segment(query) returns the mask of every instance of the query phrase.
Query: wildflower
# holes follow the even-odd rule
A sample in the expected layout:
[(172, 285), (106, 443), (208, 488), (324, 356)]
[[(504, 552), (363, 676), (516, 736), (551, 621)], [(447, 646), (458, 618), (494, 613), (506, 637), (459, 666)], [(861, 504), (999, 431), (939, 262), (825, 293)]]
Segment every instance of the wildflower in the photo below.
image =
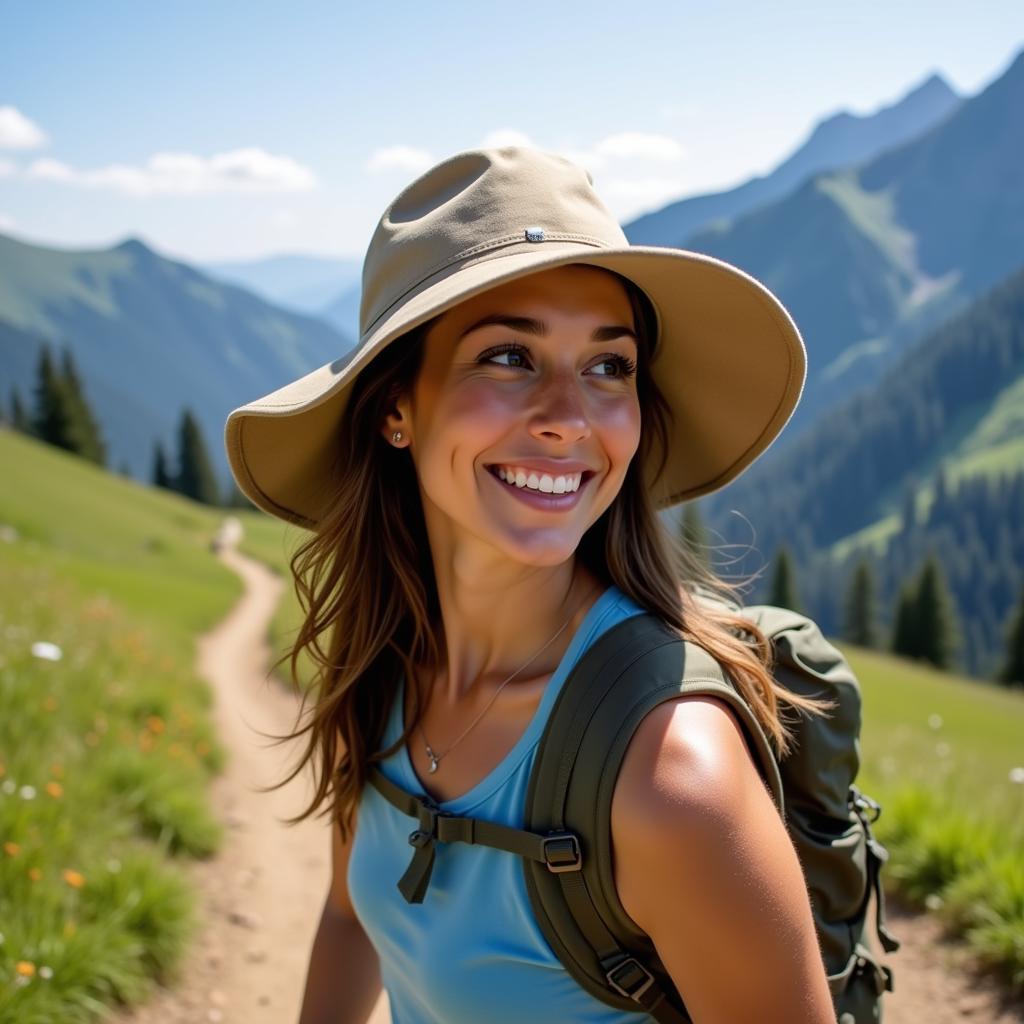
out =
[(84, 876), (80, 873), (72, 869), (63, 869), (62, 876), (65, 882), (75, 888), (80, 888), (84, 886), (85, 882)]
[(1024, 767), (1017, 766), (1011, 769), (1009, 775), (1009, 780), (1013, 783), (1020, 784), (1024, 784)]
[(931, 713), (928, 718), (928, 724), (931, 729), (936, 730), (940, 729), (943, 724), (942, 716), (936, 713)]
[(49, 795), (55, 798), (59, 798), (63, 792), (62, 785), (58, 782), (52, 780), (46, 784), (46, 790)]
[(165, 723), (158, 715), (152, 715), (147, 718), (147, 727), (154, 733), (162, 733), (165, 728)]
[(11, 841), (6, 841), (3, 845), (5, 853), (11, 856), (16, 856), (20, 851), (20, 845)]
[(26, 961), (22, 960), (17, 962), (15, 968), (17, 974), (26, 977), (30, 977), (34, 976), (36, 969), (35, 964), (30, 961)]
[(47, 965), (42, 965), (39, 969), (39, 976), (45, 980), (50, 980), (53, 976), (53, 971), (51, 967)]
[(201, 757), (206, 755), (209, 752), (210, 748), (209, 744), (205, 741), (201, 741), (196, 744), (195, 751)]
[(936, 744), (936, 752), (938, 756), (944, 758), (949, 755), (951, 748), (949, 743), (943, 741)]
[(0, 789), (6, 794), (12, 794), (17, 790), (17, 785), (13, 779), (5, 779), (0, 785)]
[(6, 767), (4, 763), (0, 760), (0, 777), (3, 777), (6, 773)]
[(54, 762), (51, 766), (51, 774), (58, 778), (63, 778), (64, 774), (64, 769), (62, 764)]
[(23, 800), (31, 800), (35, 798), (36, 794), (36, 790), (34, 786), (28, 785), (23, 785), (20, 789), (19, 794)]
[(27, 873), (30, 880), (34, 882), (40, 881), (42, 877), (42, 872), (40, 868), (35, 866), (29, 868)]
[(49, 642), (41, 641), (37, 641), (32, 644), (31, 651), (32, 655), (38, 658), (46, 660), (57, 661), (62, 658), (62, 649), (57, 645)]
[(942, 907), (944, 902), (942, 896), (936, 893), (931, 893), (925, 897), (925, 905), (929, 910), (936, 911)]

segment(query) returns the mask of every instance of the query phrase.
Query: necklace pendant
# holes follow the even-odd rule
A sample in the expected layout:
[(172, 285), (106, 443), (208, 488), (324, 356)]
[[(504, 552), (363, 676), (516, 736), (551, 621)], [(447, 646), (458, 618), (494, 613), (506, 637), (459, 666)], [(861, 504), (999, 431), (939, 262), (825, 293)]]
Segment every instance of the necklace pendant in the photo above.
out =
[(435, 774), (438, 767), (438, 758), (428, 746), (427, 750), (427, 754), (431, 762), (429, 769), (429, 774)]

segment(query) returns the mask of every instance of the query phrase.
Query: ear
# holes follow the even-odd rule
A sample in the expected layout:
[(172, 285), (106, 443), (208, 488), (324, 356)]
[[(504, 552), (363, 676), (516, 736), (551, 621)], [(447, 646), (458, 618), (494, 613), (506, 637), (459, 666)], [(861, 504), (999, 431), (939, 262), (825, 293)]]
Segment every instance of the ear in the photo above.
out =
[[(410, 442), (410, 420), (406, 401), (396, 387), (389, 397), (388, 410), (381, 428), (382, 435), (387, 443), (396, 447), (406, 447)], [(397, 441), (393, 440), (396, 432), (401, 432), (401, 438)]]

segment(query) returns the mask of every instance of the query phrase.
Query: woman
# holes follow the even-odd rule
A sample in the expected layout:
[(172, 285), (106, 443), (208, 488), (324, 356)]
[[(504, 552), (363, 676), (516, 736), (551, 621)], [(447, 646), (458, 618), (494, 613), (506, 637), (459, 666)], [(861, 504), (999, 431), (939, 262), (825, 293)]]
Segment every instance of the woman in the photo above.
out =
[[(310, 959), (301, 1023), (367, 1021), (384, 983), (395, 1024), (647, 1020), (598, 1002), (567, 974), (533, 922), (518, 859), (504, 851), (452, 843), (440, 848), (426, 900), (410, 905), (394, 886), (408, 862), (410, 821), (365, 784), (371, 766), (450, 811), (522, 827), (523, 799), (536, 744), (561, 683), (586, 648), (616, 621), (649, 610), (709, 651), (727, 669), (780, 753), (787, 749), (781, 704), (818, 710), (771, 679), (766, 641), (744, 620), (696, 600), (689, 583), (733, 590), (673, 544), (656, 511), (725, 486), (768, 447), (791, 416), (803, 384), (805, 364), (801, 337), (777, 299), (736, 267), (684, 250), (632, 247), (593, 190), (590, 173), (562, 158), (524, 147), (458, 153), (419, 177), (394, 200), (381, 219), (364, 261), (360, 344), (348, 355), (231, 414), (226, 429), (232, 468), (241, 489), (264, 510), (313, 531), (291, 562), (306, 618), (290, 654), (294, 677), (299, 651), (308, 651), (318, 669), (304, 757), (318, 770), (314, 799), (297, 821), (324, 806), (333, 813), (333, 879)], [(617, 780), (611, 814), (616, 886), (624, 909), (647, 932), (697, 1024), (835, 1022), (800, 865), (731, 709), (714, 698), (678, 698), (655, 708), (637, 728)]]

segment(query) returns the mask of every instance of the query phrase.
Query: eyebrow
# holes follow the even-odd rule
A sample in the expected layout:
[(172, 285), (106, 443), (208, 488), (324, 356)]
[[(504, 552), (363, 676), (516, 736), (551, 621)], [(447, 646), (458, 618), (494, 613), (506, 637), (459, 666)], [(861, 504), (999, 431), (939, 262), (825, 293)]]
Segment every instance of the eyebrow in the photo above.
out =
[[(528, 317), (505, 315), (507, 314), (489, 314), (462, 331), (456, 342), (461, 342), (464, 338), (473, 332), (486, 326), (499, 325), (521, 332), (538, 336), (548, 336), (548, 327), (544, 321)], [(624, 325), (605, 325), (597, 327), (592, 333), (591, 342), (604, 342), (623, 337), (631, 338), (634, 344), (638, 344), (636, 335), (633, 330)]]

